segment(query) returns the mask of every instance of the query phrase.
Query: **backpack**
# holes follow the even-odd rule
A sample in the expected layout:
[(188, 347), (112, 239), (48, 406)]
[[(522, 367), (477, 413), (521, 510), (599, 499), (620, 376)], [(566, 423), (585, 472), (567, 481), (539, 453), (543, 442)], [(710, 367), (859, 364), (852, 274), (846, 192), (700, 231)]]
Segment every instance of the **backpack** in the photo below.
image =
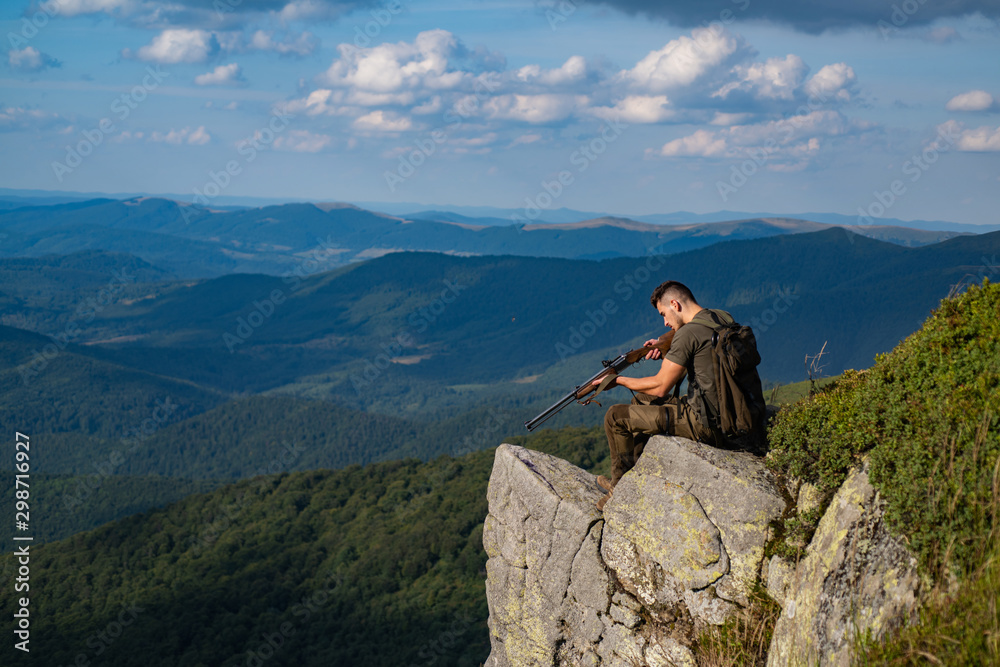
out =
[(705, 309), (715, 324), (692, 320), (692, 322), (712, 329), (713, 369), (719, 413), (707, 419), (708, 425), (728, 446), (759, 452), (766, 450), (766, 406), (757, 367), (761, 361), (751, 327), (732, 322), (726, 324), (715, 312)]

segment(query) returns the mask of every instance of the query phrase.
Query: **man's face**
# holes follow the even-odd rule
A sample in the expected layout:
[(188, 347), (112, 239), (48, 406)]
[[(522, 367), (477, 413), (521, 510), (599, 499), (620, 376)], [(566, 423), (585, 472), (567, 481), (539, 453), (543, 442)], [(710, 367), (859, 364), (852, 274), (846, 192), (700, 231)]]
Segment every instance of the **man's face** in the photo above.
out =
[(676, 300), (660, 300), (657, 305), (657, 310), (663, 318), (665, 326), (676, 331), (682, 324), (679, 314), (680, 306)]

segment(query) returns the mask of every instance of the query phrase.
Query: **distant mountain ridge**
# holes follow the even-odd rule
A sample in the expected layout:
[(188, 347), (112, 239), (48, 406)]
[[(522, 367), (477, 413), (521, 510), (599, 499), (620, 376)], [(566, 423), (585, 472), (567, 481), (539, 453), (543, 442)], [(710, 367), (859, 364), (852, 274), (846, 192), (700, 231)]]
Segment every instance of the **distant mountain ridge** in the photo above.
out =
[[(823, 212), (755, 212), (722, 210), (708, 213), (681, 211), (669, 213), (624, 214), (620, 212), (600, 211), (582, 211), (561, 207), (541, 210), (538, 221), (552, 223), (576, 222), (601, 217), (626, 217), (639, 221), (663, 224), (704, 223), (753, 218), (793, 218), (838, 225), (872, 224), (859, 219), (858, 215)], [(387, 202), (353, 201), (352, 205), (369, 210), (403, 217), (428, 218), (428, 214), (439, 216), (454, 214), (462, 218), (491, 219), (490, 224), (511, 224), (511, 216), (516, 213), (524, 214), (522, 209), (485, 206), (427, 204), (408, 202)], [(43, 205), (101, 199), (161, 198), (190, 203), (194, 201), (195, 195), (144, 192), (116, 193), (54, 191), (0, 188), (0, 209), (34, 205)], [(959, 223), (954, 221), (908, 220), (886, 217), (880, 217), (873, 220), (882, 225), (906, 227), (916, 229), (981, 233), (1000, 230), (1000, 224)], [(213, 209), (228, 210), (320, 201), (300, 198), (277, 198), (221, 195), (212, 200)]]
[[(391, 253), (410, 251), (440, 252), (464, 256), (505, 255), (590, 259), (675, 254), (725, 241), (812, 232), (831, 228), (827, 223), (778, 217), (760, 217), (709, 223), (689, 221), (672, 225), (607, 215), (568, 223), (496, 224), (495, 218), (470, 218), (455, 214), (425, 213), (433, 219), (377, 213), (346, 203), (298, 203), (223, 211), (166, 199), (139, 197), (125, 200), (100, 199), (0, 210), (0, 257), (34, 257), (94, 250), (132, 254), (180, 277), (212, 277), (236, 273), (293, 274), (308, 275)], [(897, 226), (848, 226), (856, 234), (907, 246), (924, 245), (950, 239), (961, 232), (917, 230)]]

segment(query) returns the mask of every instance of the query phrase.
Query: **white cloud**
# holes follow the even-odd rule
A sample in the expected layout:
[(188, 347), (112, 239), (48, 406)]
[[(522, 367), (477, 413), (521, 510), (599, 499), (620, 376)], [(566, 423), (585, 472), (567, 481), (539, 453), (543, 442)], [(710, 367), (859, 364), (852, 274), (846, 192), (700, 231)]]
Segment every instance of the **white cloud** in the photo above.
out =
[(808, 69), (802, 58), (794, 54), (789, 54), (784, 58), (773, 57), (764, 62), (737, 65), (732, 71), (739, 79), (728, 83), (713, 95), (725, 98), (731, 91), (740, 90), (749, 92), (757, 99), (769, 99), (792, 100), (803, 81)]
[(636, 87), (649, 92), (666, 92), (679, 87), (688, 86), (714, 72), (724, 69), (734, 56), (746, 49), (743, 39), (724, 30), (716, 30), (709, 28), (697, 28), (692, 30), (691, 37), (682, 36), (667, 43), (662, 49), (650, 52), (631, 69), (622, 72), (620, 76)]
[(339, 2), (331, 2), (327, 0), (292, 0), (283, 6), (278, 13), (278, 18), (283, 22), (315, 20), (333, 20), (363, 3)]
[(727, 126), (740, 125), (745, 123), (751, 118), (752, 114), (748, 113), (732, 113), (716, 112), (713, 117), (709, 122), (710, 125), (723, 126)]
[(49, 55), (41, 52), (29, 45), (22, 49), (11, 49), (8, 53), (8, 62), (11, 69), (15, 71), (24, 72), (37, 72), (47, 68), (56, 68), (61, 66), (61, 62)]
[(511, 145), (513, 146), (520, 145), (525, 145), (535, 143), (542, 140), (542, 136), (536, 133), (522, 134), (515, 138)]
[(110, 14), (122, 10), (135, 9), (139, 3), (134, 0), (49, 0), (40, 4), (41, 9), (52, 15), (71, 17), (85, 14), (102, 13)]
[(545, 70), (535, 64), (525, 66), (514, 72), (514, 78), (519, 81), (527, 83), (536, 83), (546, 86), (556, 86), (579, 83), (587, 79), (588, 73), (587, 63), (582, 56), (571, 56), (560, 68)]
[[(657, 123), (668, 122), (707, 122), (716, 112), (718, 125), (744, 121), (751, 116), (736, 118), (735, 113), (769, 116), (792, 112), (808, 99), (817, 108), (839, 105), (851, 100), (857, 83), (854, 70), (845, 63), (828, 64), (808, 79), (809, 67), (799, 55), (793, 53), (760, 61), (754, 61), (755, 51), (741, 36), (722, 29), (703, 28), (672, 40), (660, 49), (649, 53), (631, 68), (622, 70), (603, 90), (610, 95), (610, 104), (589, 111), (601, 117), (629, 113), (635, 122)], [(657, 95), (669, 95), (670, 106), (656, 103)]]
[(471, 72), (450, 68), (449, 59), (458, 53), (461, 47), (457, 39), (450, 32), (438, 29), (419, 33), (413, 43), (385, 43), (369, 49), (358, 49), (348, 44), (341, 44), (338, 48), (340, 56), (321, 77), (321, 81), (331, 86), (355, 88), (371, 92), (389, 93), (407, 89), (422, 89), (445, 90), (454, 89), (473, 76)]
[(64, 130), (70, 126), (69, 122), (59, 114), (44, 112), (40, 110), (21, 107), (8, 107), (0, 107), (0, 132), (8, 132), (22, 130), (35, 130), (46, 129), (57, 126), (63, 126)]
[(618, 118), (626, 122), (635, 123), (657, 123), (671, 119), (676, 115), (676, 111), (669, 108), (669, 102), (666, 95), (653, 96), (631, 95), (619, 101), (612, 107), (594, 107), (590, 109), (590, 113), (605, 120), (612, 120)]
[(939, 138), (934, 144), (942, 146), (941, 138), (952, 140), (956, 149), (965, 152), (1000, 152), (1000, 126), (993, 128), (989, 126), (983, 126), (973, 129), (966, 129), (963, 123), (952, 120), (938, 126)]
[(497, 134), (493, 132), (489, 132), (484, 134), (468, 137), (460, 137), (452, 138), (449, 142), (449, 146), (465, 148), (478, 148), (490, 145), (496, 142), (498, 138)]
[(187, 143), (191, 145), (203, 145), (208, 143), (211, 141), (211, 137), (204, 127), (205, 126), (200, 126), (188, 135), (187, 139)]
[(125, 130), (116, 135), (109, 137), (109, 141), (113, 143), (124, 143), (143, 139), (145, 137), (145, 133), (141, 131), (134, 131)]
[(960, 94), (950, 99), (947, 103), (945, 108), (950, 111), (967, 111), (971, 112), (995, 109), (999, 106), (991, 94), (982, 90), (974, 90)]
[(306, 31), (293, 38), (289, 36), (282, 40), (275, 40), (273, 32), (258, 30), (251, 36), (247, 48), (251, 50), (270, 52), (274, 52), (282, 55), (299, 56), (303, 57), (312, 54), (318, 46), (318, 39), (311, 33)]
[(854, 70), (844, 62), (828, 65), (820, 69), (804, 86), (805, 91), (810, 97), (823, 101), (834, 100), (840, 102), (851, 101), (851, 89), (856, 85), (856, 76)]
[(292, 100), (285, 105), (287, 110), (292, 113), (304, 113), (309, 116), (320, 116), (324, 115), (339, 116), (357, 115), (357, 108), (345, 104), (346, 92), (341, 90), (319, 89), (312, 92), (304, 98)]
[(188, 145), (203, 145), (209, 143), (211, 139), (210, 134), (205, 130), (204, 126), (200, 126), (193, 130), (189, 127), (185, 127), (180, 130), (172, 129), (165, 133), (157, 131), (152, 132), (149, 136), (149, 141), (177, 145), (187, 144)]
[(725, 140), (717, 137), (716, 133), (705, 130), (697, 130), (691, 135), (667, 142), (660, 150), (659, 155), (669, 157), (693, 156), (704, 157), (715, 157), (725, 155), (727, 147)]
[(222, 85), (240, 85), (246, 82), (242, 74), (242, 68), (236, 63), (232, 63), (227, 65), (221, 65), (217, 67), (211, 72), (196, 76), (194, 80), (196, 84), (201, 86)]
[(414, 104), (417, 98), (417, 94), (413, 91), (407, 91), (395, 93), (375, 93), (362, 90), (350, 90), (345, 99), (349, 104), (368, 107), (375, 106), (404, 106)]
[[(587, 97), (582, 95), (550, 94), (528, 95), (508, 94), (487, 98), (480, 107), (487, 118), (520, 121), (537, 124), (564, 120), (576, 111), (587, 107), (589, 101)], [(456, 106), (461, 107), (462, 100)]]
[[(324, 86), (290, 102), (289, 109), (313, 116), (331, 115), (363, 117), (355, 127), (399, 132), (400, 123), (411, 123), (409, 116), (434, 114), (451, 107), (455, 100), (471, 91), (488, 91), (496, 88), (491, 79), (500, 76), (489, 69), (502, 61), (502, 57), (479, 49), (470, 51), (450, 32), (443, 30), (430, 30), (418, 34), (412, 42), (383, 43), (366, 49), (359, 49), (350, 44), (339, 44), (338, 49), (339, 56), (317, 80)], [(397, 108), (380, 116), (370, 113), (372, 107), (406, 107), (405, 121)], [(475, 113), (480, 112), (477, 98)]]
[(806, 114), (802, 114), (782, 119), (755, 124), (734, 126), (725, 131), (740, 146), (761, 146), (772, 140), (781, 145), (792, 145), (806, 141), (815, 136), (836, 136), (869, 129), (871, 125), (861, 122), (851, 122), (838, 111), (818, 110)]
[[(205, 30), (195, 29), (169, 29), (163, 31), (153, 39), (151, 43), (140, 48), (137, 53), (138, 58), (145, 61), (163, 64), (196, 63), (204, 63), (222, 50), (217, 34)], [(127, 57), (131, 57), (131, 52), (127, 50), (122, 53)]]
[[(481, 133), (496, 131), (508, 124), (562, 124), (594, 117), (640, 124), (691, 123), (730, 129), (793, 114), (808, 100), (816, 111), (835, 108), (852, 99), (857, 86), (855, 71), (845, 63), (828, 64), (810, 77), (808, 64), (796, 53), (755, 61), (755, 50), (739, 35), (722, 29), (696, 28), (613, 75), (576, 54), (552, 69), (531, 63), (505, 73), (494, 71), (504, 56), (466, 48), (455, 35), (443, 29), (420, 32), (412, 41), (373, 43), (369, 49), (342, 42), (337, 48), (338, 56), (318, 78), (320, 87), (289, 103), (289, 110), (311, 117), (340, 116), (354, 118), (354, 130), (396, 132), (414, 129), (415, 118), (451, 113), (465, 120), (478, 119)], [(666, 153), (719, 155), (720, 145), (730, 152), (742, 150), (737, 134), (718, 134), (711, 142), (699, 144), (707, 135), (671, 144)], [(818, 151), (826, 134), (819, 133), (818, 144), (803, 136), (795, 145), (801, 154)], [(785, 154), (793, 154), (792, 144), (783, 144)]]
[(356, 129), (363, 130), (381, 132), (395, 132), (406, 131), (412, 129), (412, 122), (408, 117), (390, 113), (380, 110), (376, 110), (355, 119), (353, 125)]
[(432, 98), (421, 104), (412, 108), (411, 113), (419, 115), (432, 114), (440, 112), (443, 107), (441, 95), (434, 95)]
[(129, 48), (122, 51), (124, 57), (165, 64), (195, 64), (207, 62), (219, 54), (258, 52), (276, 53), (283, 56), (305, 56), (314, 52), (319, 42), (309, 31), (295, 35), (287, 32), (282, 39), (275, 39), (275, 33), (257, 29), (249, 38), (239, 31), (212, 31), (203, 29), (171, 28), (163, 30), (148, 44), (142, 47), (134, 54)]
[(960, 40), (961, 36), (954, 27), (946, 26), (940, 26), (929, 30), (921, 35), (921, 39), (933, 43), (940, 44), (951, 43), (949, 42)]
[(315, 153), (320, 151), (329, 146), (333, 143), (333, 137), (323, 134), (317, 134), (304, 130), (289, 130), (276, 138), (273, 145), (276, 149), (294, 152), (302, 152)]
[(738, 125), (716, 131), (698, 130), (691, 135), (668, 142), (659, 151), (660, 155), (735, 159), (749, 155), (767, 156), (767, 168), (777, 171), (790, 171), (804, 168), (820, 151), (828, 138), (860, 135), (873, 129), (871, 124), (856, 121), (852, 122), (836, 111), (824, 110), (756, 124)]

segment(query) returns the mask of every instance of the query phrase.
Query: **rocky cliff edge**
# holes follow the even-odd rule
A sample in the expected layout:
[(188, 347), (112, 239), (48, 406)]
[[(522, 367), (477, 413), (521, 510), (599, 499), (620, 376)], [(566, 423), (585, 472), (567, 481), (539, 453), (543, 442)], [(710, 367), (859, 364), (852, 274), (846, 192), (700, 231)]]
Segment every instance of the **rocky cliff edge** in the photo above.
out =
[(854, 632), (870, 632), (874, 638), (912, 617), (920, 584), (914, 559), (882, 526), (881, 502), (862, 469), (853, 474), (834, 498), (799, 564), (764, 558), (772, 522), (788, 509), (786, 499), (761, 458), (742, 452), (723, 451), (679, 437), (653, 436), (635, 468), (624, 476), (602, 514), (594, 505), (603, 494), (593, 475), (557, 457), (507, 444), (498, 447), (488, 490), (489, 511), (484, 529), (491, 652), (486, 667), (570, 666), (694, 666), (692, 647), (698, 634), (708, 626), (720, 624), (747, 603), (749, 588), (762, 582), (783, 607), (769, 652), (769, 667), (803, 664), (847, 664)]

